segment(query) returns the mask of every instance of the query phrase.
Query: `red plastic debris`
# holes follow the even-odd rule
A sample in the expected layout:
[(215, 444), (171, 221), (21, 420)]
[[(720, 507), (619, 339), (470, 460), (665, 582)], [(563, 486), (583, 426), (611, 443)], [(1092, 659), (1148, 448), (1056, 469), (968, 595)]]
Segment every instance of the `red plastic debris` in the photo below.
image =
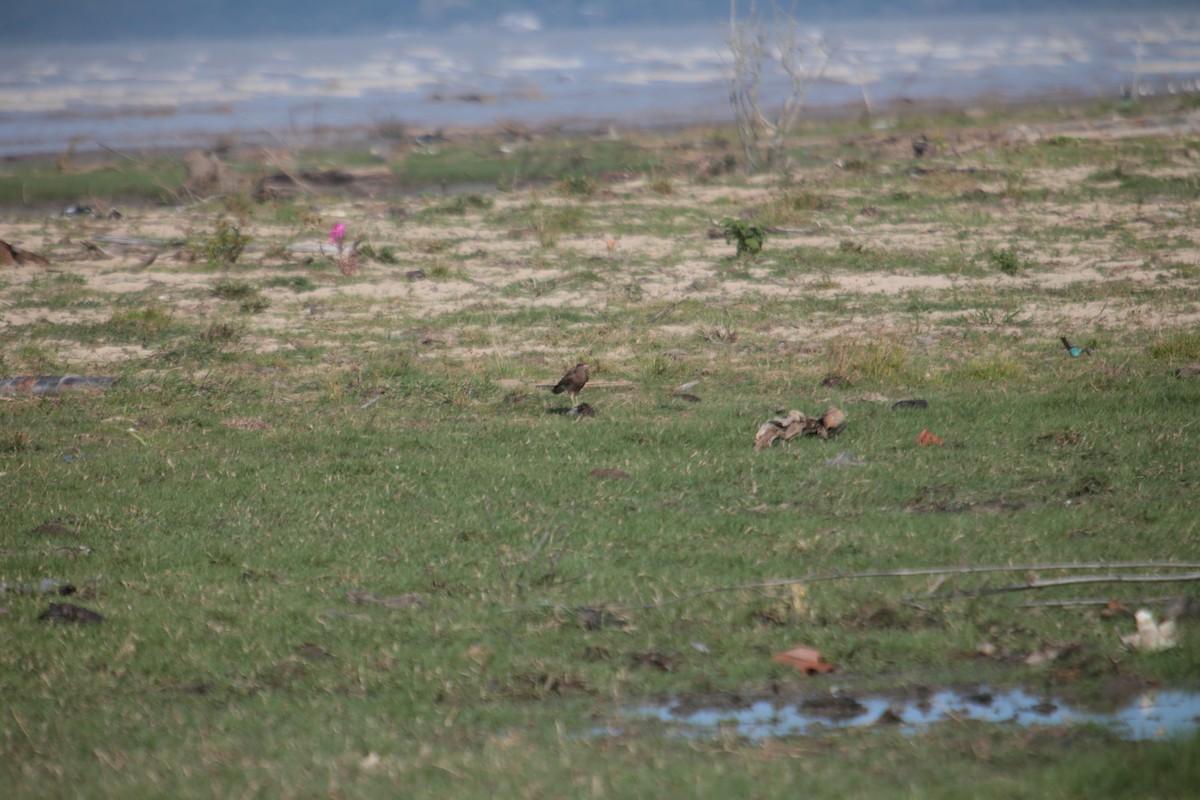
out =
[(923, 429), (917, 437), (917, 443), (922, 446), (940, 446), (943, 444), (943, 440), (939, 437), (926, 429)]
[(820, 652), (814, 649), (805, 647), (797, 647), (774, 656), (773, 660), (779, 663), (794, 667), (807, 675), (813, 675), (834, 672), (836, 668), (824, 659)]

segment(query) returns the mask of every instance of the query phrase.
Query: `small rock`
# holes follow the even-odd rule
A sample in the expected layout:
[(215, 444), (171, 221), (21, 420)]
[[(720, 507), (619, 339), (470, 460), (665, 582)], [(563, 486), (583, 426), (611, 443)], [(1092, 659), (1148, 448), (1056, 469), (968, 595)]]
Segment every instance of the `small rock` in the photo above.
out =
[(903, 721), (902, 717), (893, 709), (889, 707), (880, 715), (875, 724), (878, 725), (887, 725), (898, 724)]
[(1196, 362), (1190, 364), (1184, 365), (1176, 369), (1175, 374), (1177, 378), (1196, 377), (1200, 376), (1200, 362)]
[(580, 417), (588, 417), (595, 416), (596, 412), (594, 407), (587, 403), (581, 403), (567, 410), (567, 415), (579, 418)]
[(632, 475), (616, 468), (598, 468), (592, 470), (589, 474), (593, 477), (601, 479), (630, 479)]
[(585, 630), (594, 631), (607, 627), (623, 627), (627, 625), (627, 620), (603, 608), (589, 607), (578, 607), (576, 611), (577, 617), (581, 625)]
[(320, 661), (332, 659), (332, 655), (325, 649), (313, 643), (306, 643), (297, 648), (297, 653), (303, 658), (310, 661)]
[(53, 620), (63, 622), (98, 624), (104, 621), (104, 616), (83, 607), (67, 603), (50, 603), (48, 608), (38, 616), (38, 620)]

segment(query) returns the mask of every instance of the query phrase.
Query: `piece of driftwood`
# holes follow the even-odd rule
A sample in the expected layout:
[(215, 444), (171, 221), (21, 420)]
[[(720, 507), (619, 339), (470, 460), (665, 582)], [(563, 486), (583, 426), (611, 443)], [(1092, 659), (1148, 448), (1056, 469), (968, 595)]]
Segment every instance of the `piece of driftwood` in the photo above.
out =
[(63, 376), (19, 376), (0, 379), (0, 394), (10, 394), (40, 396), (51, 396), (70, 391), (105, 390), (119, 379), (112, 377), (90, 377), (75, 375), (65, 375)]
[(182, 247), (187, 244), (187, 240), (182, 238), (166, 239), (154, 239), (103, 234), (93, 237), (95, 241), (111, 244), (121, 245), (129, 247), (154, 248)]
[(1175, 647), (1177, 643), (1177, 631), (1175, 621), (1171, 619), (1156, 621), (1152, 612), (1147, 609), (1139, 609), (1135, 614), (1136, 630), (1133, 634), (1119, 636), (1123, 645), (1146, 651), (1156, 651)]
[(845, 414), (838, 408), (830, 405), (820, 417), (810, 417), (798, 410), (792, 410), (784, 417), (771, 419), (763, 423), (757, 431), (754, 445), (756, 450), (767, 448), (777, 439), (787, 441), (799, 435), (817, 435), (824, 439), (836, 434), (844, 427), (846, 420)]
[(49, 262), (44, 256), (23, 249), (0, 239), (0, 264), (16, 264), (20, 266), (34, 265), (41, 266), (49, 266)]
[[(631, 389), (636, 387), (635, 383), (625, 380), (620, 380), (602, 381), (588, 381), (587, 386), (591, 389)], [(558, 382), (538, 382), (533, 385), (538, 388), (553, 388)]]
[(255, 198), (264, 201), (304, 194), (343, 193), (358, 196), (379, 196), (393, 190), (395, 186), (395, 178), (389, 167), (385, 166), (347, 169), (328, 169), (304, 171), (290, 170), (280, 163), (275, 163), (276, 172), (264, 176), (258, 180), (255, 189)]

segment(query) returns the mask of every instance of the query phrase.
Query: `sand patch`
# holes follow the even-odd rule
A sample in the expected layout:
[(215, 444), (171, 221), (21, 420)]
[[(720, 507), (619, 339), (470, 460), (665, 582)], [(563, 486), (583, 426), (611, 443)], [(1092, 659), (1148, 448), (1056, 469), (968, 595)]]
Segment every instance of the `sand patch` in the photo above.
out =
[[(454, 215), (446, 197), (405, 198), (410, 215), (394, 215), (395, 201), (316, 199), (306, 206), (303, 218), (282, 223), (259, 218), (242, 225), (254, 240), (238, 263), (219, 270), (192, 264), (178, 242), (202, 240), (227, 213), (209, 204), (132, 210), (122, 220), (32, 218), (14, 221), (5, 236), (51, 256), (51, 268), (13, 268), (0, 275), (0, 330), (15, 330), (43, 321), (51, 325), (103, 322), (116, 310), (160, 306), (178, 324), (202, 333), (217, 323), (243, 331), (239, 346), (261, 353), (304, 347), (382, 349), (396, 344), (395, 331), (429, 330), (402, 340), (421, 360), (469, 359), (510, 353), (574, 357), (562, 343), (570, 325), (604, 325), (606, 358), (638, 357), (629, 341), (681, 344), (699, 356), (736, 357), (742, 348), (794, 348), (835, 336), (906, 325), (916, 315), (934, 330), (1000, 326), (979, 309), (994, 294), (1007, 317), (1026, 320), (1026, 330), (1005, 328), (1006, 334), (1031, 335), (1029, 327), (1063, 325), (1100, 328), (1194, 325), (1198, 304), (1179, 299), (1178, 288), (1198, 286), (1191, 267), (1200, 263), (1200, 236), (1187, 201), (1167, 198), (1125, 203), (1118, 197), (1072, 204), (1069, 193), (1038, 201), (987, 203), (988, 222), (966, 230), (946, 221), (945, 206), (907, 208), (902, 216), (853, 214), (853, 204), (878, 202), (853, 174), (829, 160), (816, 167), (796, 170), (785, 188), (777, 176), (729, 176), (699, 183), (672, 174), (670, 195), (657, 193), (646, 177), (608, 183), (589, 201), (538, 191), (487, 193), (491, 206)], [(734, 259), (734, 245), (709, 234), (723, 219), (763, 205), (801, 186), (840, 198), (838, 210), (810, 214), (804, 227), (771, 233), (761, 258), (743, 263)], [(936, 161), (920, 179), (949, 193), (1004, 190), (989, 160), (973, 162), (973, 151), (999, 145), (997, 131), (957, 132), (955, 162)], [(378, 249), (388, 247), (397, 264), (363, 260), (353, 280), (340, 275), (324, 237), (335, 219)], [(78, 364), (144, 358), (154, 351), (133, 345), (70, 343), (66, 334), (40, 343)], [(751, 316), (759, 303), (777, 308), (815, 298), (838, 310), (732, 325), (737, 341), (724, 341), (718, 329), (731, 310)], [(1102, 164), (1026, 169), (1027, 186), (1065, 192), (1091, 179)], [(893, 161), (880, 167), (890, 177), (913, 167), (909, 137), (871, 133), (856, 144)], [(114, 257), (91, 257), (82, 243), (107, 235), (160, 243), (158, 259), (143, 269), (146, 246), (101, 243)], [(244, 282), (268, 306), (247, 309), (240, 298), (218, 299), (210, 291), (221, 280)], [(566, 208), (582, 209), (578, 229), (539, 231), (539, 214)], [(989, 259), (991, 249), (1014, 248), (1022, 263), (1018, 275), (1003, 275)], [(1129, 166), (1130, 174), (1187, 177), (1191, 158), (1165, 166)], [(480, 321), (523, 312), (537, 325), (489, 325)], [(952, 305), (961, 295), (964, 311), (911, 312), (905, 304)], [(697, 166), (721, 154), (688, 150)], [(844, 250), (854, 271), (837, 268), (837, 255)], [(853, 246), (863, 247), (869, 259), (853, 256)], [(1112, 298), (1096, 302), (1097, 287)], [(803, 263), (808, 251), (819, 269)], [(961, 274), (948, 270), (961, 257)], [(280, 277), (295, 283), (267, 286)]]
[(90, 309), (52, 310), (42, 307), (30, 307), (28, 308), (6, 308), (0, 314), (0, 329), (16, 328), (39, 323), (46, 323), (56, 325), (76, 324), (102, 321), (111, 317), (111, 311)]
[(46, 348), (57, 353), (58, 357), (70, 365), (79, 365), (80, 369), (93, 365), (112, 365), (124, 362), (143, 359), (155, 355), (155, 350), (138, 345), (82, 345), (74, 342), (49, 340), (43, 343)]

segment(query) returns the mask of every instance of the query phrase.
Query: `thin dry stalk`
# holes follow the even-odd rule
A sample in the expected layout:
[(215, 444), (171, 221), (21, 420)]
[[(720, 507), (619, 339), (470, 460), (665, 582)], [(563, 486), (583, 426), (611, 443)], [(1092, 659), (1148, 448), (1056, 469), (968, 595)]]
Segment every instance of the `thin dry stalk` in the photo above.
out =
[[(772, 36), (768, 37), (767, 28), (752, 0), (745, 19), (738, 20), (736, 0), (731, 0), (729, 25), (724, 36), (730, 59), (726, 66), (730, 83), (730, 103), (749, 172), (757, 168), (765, 139), (764, 163), (768, 167), (781, 166), (787, 139), (802, 113), (812, 87), (822, 78), (837, 49), (826, 37), (817, 37), (804, 32), (793, 16), (772, 4)], [(773, 60), (788, 80), (788, 89), (775, 115), (765, 114), (761, 94), (764, 65)]]
[[(1124, 562), (1078, 562), (1043, 564), (993, 565), (899, 569), (845, 573), (830, 573), (720, 586), (687, 593), (645, 604), (620, 605), (608, 603), (602, 604), (607, 608), (623, 611), (655, 609), (714, 594), (831, 581), (975, 574), (1001, 572), (1026, 572), (1126, 569), (1191, 570), (1200, 569), (1199, 562), (1128, 561)], [(1200, 580), (1200, 571), (1181, 575), (1117, 575), (1087, 576), (1049, 581), (1032, 580), (1027, 583), (979, 591), (978, 595), (1077, 583), (1132, 582), (1176, 582)], [(975, 596), (967, 591), (941, 595), (925, 595), (935, 599)]]
[(976, 597), (993, 594), (1016, 592), (1075, 585), (1105, 583), (1155, 583), (1200, 581), (1200, 572), (1175, 575), (1153, 575), (1113, 574), (1089, 576), (1079, 576), (1047, 580), (1036, 580), (996, 587), (987, 587), (974, 590), (960, 591), (928, 596), (934, 599)]

